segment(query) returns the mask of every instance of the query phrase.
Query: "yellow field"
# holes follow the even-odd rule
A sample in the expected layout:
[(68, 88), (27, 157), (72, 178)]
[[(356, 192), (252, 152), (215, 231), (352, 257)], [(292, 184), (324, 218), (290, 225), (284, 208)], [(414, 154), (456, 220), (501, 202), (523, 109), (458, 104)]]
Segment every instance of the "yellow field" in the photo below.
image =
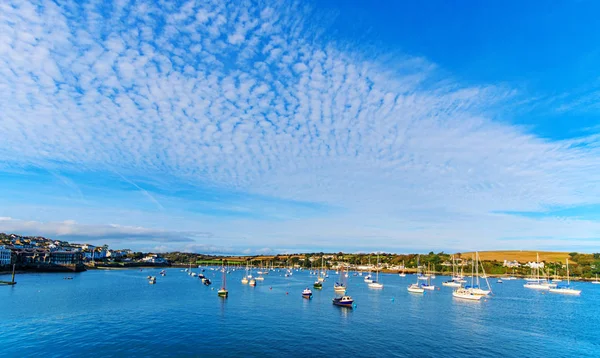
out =
[[(483, 251), (479, 252), (480, 259), (484, 261), (492, 261), (494, 260), (502, 262), (503, 260), (507, 260), (511, 261), (516, 260), (520, 262), (532, 262), (536, 261), (536, 254), (539, 254), (540, 261), (555, 262), (566, 262), (566, 258), (570, 257), (568, 252), (521, 251), (517, 250), (513, 251)], [(461, 258), (469, 258), (475, 253), (470, 252), (461, 253)]]

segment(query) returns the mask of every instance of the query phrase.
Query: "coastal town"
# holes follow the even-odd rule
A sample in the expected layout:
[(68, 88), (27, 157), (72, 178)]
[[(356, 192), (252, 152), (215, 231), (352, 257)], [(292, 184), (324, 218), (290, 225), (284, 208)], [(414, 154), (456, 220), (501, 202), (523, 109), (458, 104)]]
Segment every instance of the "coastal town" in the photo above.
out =
[(140, 253), (136, 254), (131, 249), (110, 249), (108, 245), (96, 246), (89, 244), (71, 243), (67, 241), (51, 239), (39, 236), (23, 236), (15, 234), (0, 233), (0, 270), (15, 266), (18, 270), (45, 271), (69, 271), (78, 272), (94, 266), (98, 263), (109, 263), (113, 262), (145, 264), (150, 265), (167, 265), (169, 261), (156, 254), (150, 254), (140, 257)]

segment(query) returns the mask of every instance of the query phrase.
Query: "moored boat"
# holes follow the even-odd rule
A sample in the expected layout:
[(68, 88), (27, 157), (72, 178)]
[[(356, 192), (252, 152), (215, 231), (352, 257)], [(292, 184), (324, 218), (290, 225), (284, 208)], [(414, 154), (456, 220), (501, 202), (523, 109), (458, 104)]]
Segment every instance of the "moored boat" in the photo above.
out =
[(569, 266), (569, 262), (567, 257), (566, 261), (567, 265), (567, 284), (568, 285), (551, 288), (550, 287), (549, 292), (554, 293), (564, 294), (571, 295), (580, 295), (582, 290), (578, 290), (570, 287)]
[(458, 288), (457, 290), (453, 291), (453, 297), (461, 299), (470, 300), (480, 300), (484, 296), (482, 295), (477, 295), (464, 288)]
[(223, 263), (222, 270), (222, 284), (221, 288), (217, 291), (219, 297), (227, 298), (228, 296), (228, 291), (226, 287), (226, 271)]
[(351, 296), (344, 296), (340, 297), (337, 297), (332, 299), (332, 303), (337, 306), (349, 308), (353, 308), (354, 302), (354, 301)]
[(372, 282), (368, 283), (368, 287), (374, 289), (383, 289), (384, 285), (379, 281), (379, 273), (380, 269), (379, 264), (379, 254), (377, 254), (377, 262), (376, 279), (371, 281)]
[(425, 292), (425, 290), (417, 284), (412, 284), (407, 287), (408, 292), (415, 293), (421, 293), (421, 294)]
[(312, 296), (312, 292), (308, 287), (302, 291), (302, 297), (305, 298), (310, 299)]

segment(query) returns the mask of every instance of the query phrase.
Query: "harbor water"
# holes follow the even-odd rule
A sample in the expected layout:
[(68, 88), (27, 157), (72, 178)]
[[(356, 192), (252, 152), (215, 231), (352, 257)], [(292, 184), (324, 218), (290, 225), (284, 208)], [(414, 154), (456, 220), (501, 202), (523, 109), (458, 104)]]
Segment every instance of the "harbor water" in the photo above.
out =
[[(154, 356), (199, 357), (456, 357), (600, 357), (600, 285), (578, 282), (572, 283), (583, 292), (580, 296), (566, 296), (525, 289), (523, 280), (509, 281), (499, 284), (491, 278), (494, 295), (481, 301), (463, 301), (452, 297), (452, 289), (440, 284), (448, 278), (439, 276), (431, 282), (438, 288), (423, 295), (407, 293), (406, 285), (416, 282), (416, 276), (380, 275), (384, 290), (369, 289), (361, 276), (349, 276), (347, 293), (355, 299), (355, 309), (332, 306), (333, 285), (337, 278), (332, 272), (320, 291), (312, 288), (315, 276), (306, 271), (294, 271), (292, 276), (285, 277), (284, 270), (272, 271), (254, 287), (240, 284), (245, 270), (239, 269), (227, 274), (228, 299), (216, 297), (222, 275), (216, 270), (205, 269), (204, 274), (214, 282), (210, 287), (178, 268), (169, 268), (164, 277), (159, 275), (160, 269), (96, 270), (70, 275), (74, 279), (65, 279), (66, 274), (23, 274), (17, 276), (17, 285), (0, 287), (0, 357), (44, 356), (54, 357), (99, 355), (105, 357), (150, 357)], [(301, 293), (307, 286), (313, 290), (313, 299), (303, 299)], [(148, 284), (147, 275), (157, 276), (156, 284)]]

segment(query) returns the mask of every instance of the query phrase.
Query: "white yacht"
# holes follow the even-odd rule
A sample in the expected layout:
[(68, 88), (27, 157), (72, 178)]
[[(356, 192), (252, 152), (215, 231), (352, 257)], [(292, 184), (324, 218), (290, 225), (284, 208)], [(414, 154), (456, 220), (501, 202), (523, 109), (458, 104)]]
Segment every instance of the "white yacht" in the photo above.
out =
[(582, 290), (578, 290), (570, 287), (569, 268), (569, 262), (567, 257), (566, 261), (567, 265), (567, 285), (548, 289), (550, 293), (555, 293), (573, 295), (580, 295)]
[(467, 289), (463, 288), (458, 288), (457, 290), (453, 291), (453, 297), (461, 299), (470, 300), (480, 300), (484, 296), (475, 294)]

